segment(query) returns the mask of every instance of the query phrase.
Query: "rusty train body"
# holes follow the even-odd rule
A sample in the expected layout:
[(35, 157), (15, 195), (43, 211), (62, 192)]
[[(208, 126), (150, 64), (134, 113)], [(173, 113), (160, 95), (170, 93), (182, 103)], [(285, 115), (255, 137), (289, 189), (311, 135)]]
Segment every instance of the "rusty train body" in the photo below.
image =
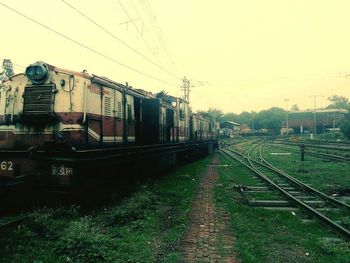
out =
[[(175, 152), (188, 154), (188, 152), (200, 149), (212, 149), (217, 143), (217, 134), (214, 117), (192, 114), (188, 102), (182, 99), (162, 93), (156, 94), (124, 85), (104, 77), (89, 74), (85, 72), (76, 72), (56, 67), (43, 62), (37, 62), (27, 67), (25, 73), (14, 75), (0, 86), (0, 185), (12, 185), (30, 181), (44, 183), (49, 185), (68, 186), (77, 181), (80, 167), (104, 166), (118, 163), (118, 161), (135, 161), (152, 156), (150, 152), (160, 155), (170, 155)], [(82, 172), (79, 176), (79, 181), (84, 180)]]

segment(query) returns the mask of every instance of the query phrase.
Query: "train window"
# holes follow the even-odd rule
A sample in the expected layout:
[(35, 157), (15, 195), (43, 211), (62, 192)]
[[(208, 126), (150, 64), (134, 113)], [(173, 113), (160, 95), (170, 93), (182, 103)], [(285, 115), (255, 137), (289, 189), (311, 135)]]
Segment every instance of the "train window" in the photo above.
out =
[(104, 107), (105, 117), (108, 118), (111, 116), (111, 98), (106, 96), (104, 102)]
[(185, 117), (184, 110), (180, 109), (179, 114), (180, 119), (184, 119)]

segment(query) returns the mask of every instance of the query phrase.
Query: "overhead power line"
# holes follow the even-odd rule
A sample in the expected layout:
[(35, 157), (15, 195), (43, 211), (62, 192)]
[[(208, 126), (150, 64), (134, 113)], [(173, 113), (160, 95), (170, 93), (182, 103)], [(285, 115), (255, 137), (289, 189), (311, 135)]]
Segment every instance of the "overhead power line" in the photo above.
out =
[(151, 79), (164, 83), (172, 85), (176, 85), (176, 84), (160, 79), (149, 74), (143, 72), (137, 69), (127, 65), (98, 51), (76, 40), (75, 40), (68, 36), (55, 30), (48, 26), (30, 17), (11, 7), (3, 3), (0, 3), (0, 5), (25, 18), (58, 35), (74, 43), (79, 46), (92, 52), (93, 53), (113, 62), (121, 66)]
[(92, 23), (99, 28), (112, 37), (137, 54), (155, 66), (172, 76), (178, 79), (181, 79), (174, 74), (164, 68), (160, 65), (156, 63), (133, 47), (124, 41), (108, 30), (104, 27), (99, 24), (91, 18), (85, 14), (77, 8), (72, 5), (66, 1), (65, 0), (61, 0), (63, 3), (72, 9), (79, 14)]
[(155, 57), (155, 53), (154, 51), (150, 45), (145, 38), (144, 39), (143, 32), (136, 26), (135, 22), (135, 19), (132, 19), (132, 18), (129, 13), (124, 6), (120, 0), (118, 0), (119, 4), (123, 11), (127, 16), (129, 20), (133, 25), (136, 31), (141, 37), (148, 48)]
[(147, 32), (155, 46), (156, 46), (158, 50), (160, 50), (158, 47), (156, 38), (157, 38), (163, 52), (159, 52), (159, 53), (165, 55), (166, 59), (170, 62), (170, 64), (179, 76), (179, 71), (170, 57), (170, 56), (165, 47), (165, 45), (163, 41), (160, 38), (159, 34), (154, 30), (152, 31), (155, 32), (154, 35), (151, 33), (146, 24), (144, 20), (140, 14), (138, 10), (132, 0), (129, 1), (135, 11), (142, 23), (143, 23), (145, 31)]
[[(142, 0), (139, 0), (140, 5), (143, 9), (150, 24), (153, 28), (156, 32), (157, 31), (155, 35), (157, 39), (158, 39), (163, 51), (166, 56), (168, 60), (175, 70), (176, 71), (178, 72), (178, 70), (175, 64), (172, 60), (167, 49), (166, 49), (164, 41), (162, 36), (161, 29), (161, 28), (157, 22), (156, 16), (152, 10), (150, 3), (145, 0), (141, 1)], [(132, 0), (129, 1), (132, 3)]]

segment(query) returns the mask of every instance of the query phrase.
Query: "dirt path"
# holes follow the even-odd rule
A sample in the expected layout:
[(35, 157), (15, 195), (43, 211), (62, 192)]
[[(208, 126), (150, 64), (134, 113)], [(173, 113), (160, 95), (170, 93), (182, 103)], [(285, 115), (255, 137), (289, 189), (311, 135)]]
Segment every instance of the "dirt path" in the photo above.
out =
[(218, 159), (214, 156), (212, 163), (214, 166), (209, 165), (201, 178), (197, 194), (194, 200), (190, 214), (190, 225), (187, 233), (186, 233), (182, 243), (183, 262), (240, 262), (235, 258), (234, 247), (235, 239), (230, 230), (230, 215), (226, 212), (215, 207), (214, 200), (214, 188), (218, 180), (218, 174), (216, 164), (218, 164)]

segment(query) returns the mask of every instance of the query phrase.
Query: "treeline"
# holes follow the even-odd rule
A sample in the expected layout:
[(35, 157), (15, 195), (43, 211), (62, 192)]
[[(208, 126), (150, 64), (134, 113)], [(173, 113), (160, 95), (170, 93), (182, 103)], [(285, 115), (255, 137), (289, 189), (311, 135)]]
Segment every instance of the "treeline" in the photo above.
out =
[[(220, 109), (212, 108), (205, 112), (215, 117), (219, 122), (230, 121), (236, 122), (242, 125), (247, 125), (250, 129), (255, 130), (267, 129), (269, 133), (275, 135), (280, 133), (280, 128), (285, 127), (285, 123), (287, 115), (287, 111), (281, 108), (277, 107), (272, 107), (272, 108), (258, 112), (253, 111), (249, 112), (245, 111), (239, 114), (231, 112), (227, 113), (223, 113)], [(342, 96), (334, 95), (328, 98), (329, 104), (324, 108), (329, 109), (346, 109), (350, 112), (350, 103), (348, 98)], [(347, 115), (345, 120), (340, 127), (345, 136), (350, 137), (350, 113)], [(291, 106), (290, 111), (298, 111), (299, 107), (295, 104)]]
[(250, 129), (255, 130), (267, 129), (272, 134), (279, 134), (280, 130), (283, 126), (283, 122), (286, 118), (287, 112), (281, 108), (276, 107), (272, 107), (272, 108), (258, 112), (253, 111), (251, 112), (247, 112), (245, 111), (239, 114), (233, 113), (232, 112), (224, 114), (220, 109), (210, 108), (206, 113), (210, 114), (211, 116), (215, 116), (217, 121), (222, 122), (227, 121), (231, 121), (236, 122), (243, 125), (247, 125)]

